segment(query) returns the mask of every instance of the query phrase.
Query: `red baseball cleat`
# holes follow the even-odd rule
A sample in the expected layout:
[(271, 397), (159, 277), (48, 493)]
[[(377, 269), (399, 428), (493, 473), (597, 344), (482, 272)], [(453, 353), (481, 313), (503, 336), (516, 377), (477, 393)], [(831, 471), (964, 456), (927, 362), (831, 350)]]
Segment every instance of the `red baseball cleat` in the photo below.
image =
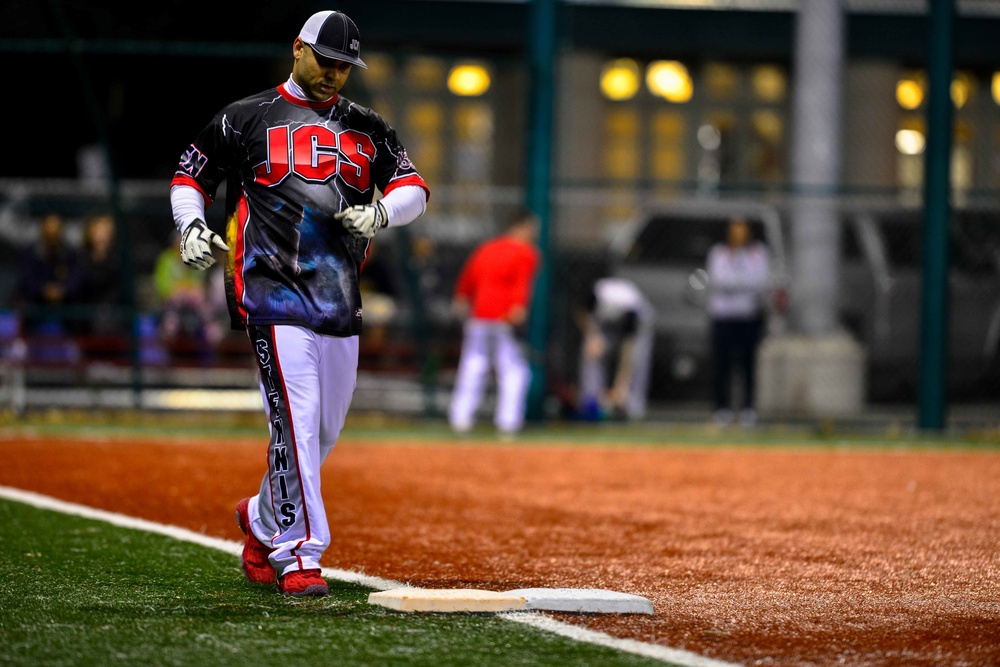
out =
[(329, 595), (329, 588), (327, 582), (322, 578), (320, 569), (292, 570), (278, 579), (277, 587), (279, 592), (285, 595), (300, 596), (314, 596), (319, 597)]
[(251, 583), (272, 584), (276, 581), (276, 573), (269, 561), (268, 557), (272, 550), (268, 548), (257, 539), (250, 528), (248, 513), (249, 498), (244, 498), (236, 505), (236, 516), (239, 528), (245, 534), (246, 538), (241, 557), (241, 564), (245, 575)]

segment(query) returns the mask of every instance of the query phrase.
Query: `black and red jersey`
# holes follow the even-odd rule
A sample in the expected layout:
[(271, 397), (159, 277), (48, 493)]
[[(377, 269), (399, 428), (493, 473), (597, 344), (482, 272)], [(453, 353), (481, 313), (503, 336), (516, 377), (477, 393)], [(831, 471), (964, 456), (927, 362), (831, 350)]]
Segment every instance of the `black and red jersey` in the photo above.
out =
[(377, 188), (383, 195), (404, 184), (428, 188), (409, 159), (394, 130), (375, 112), (336, 95), (327, 102), (308, 102), (292, 96), (283, 85), (235, 102), (220, 110), (183, 155), (171, 185), (190, 185), (200, 190), (209, 205), (222, 181), (227, 180), (226, 240), (231, 249), (226, 268), (226, 289), (233, 325), (297, 324), (326, 335), (345, 336), (360, 334), (362, 319), (359, 275), (371, 242), (351, 237), (333, 215), (354, 205), (372, 203)]

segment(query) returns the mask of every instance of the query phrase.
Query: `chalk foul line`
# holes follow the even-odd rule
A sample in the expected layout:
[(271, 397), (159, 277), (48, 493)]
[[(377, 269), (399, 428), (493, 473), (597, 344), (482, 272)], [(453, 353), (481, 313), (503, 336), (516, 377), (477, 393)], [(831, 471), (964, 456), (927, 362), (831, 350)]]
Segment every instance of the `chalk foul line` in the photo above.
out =
[[(37, 508), (93, 520), (128, 529), (138, 530), (205, 547), (236, 556), (241, 554), (243, 542), (212, 537), (177, 526), (168, 525), (65, 501), (33, 492), (0, 485), (0, 498), (22, 503)], [(739, 667), (736, 664), (712, 659), (691, 652), (628, 639), (622, 639), (556, 620), (539, 612), (503, 612), (496, 615), (501, 618), (574, 640), (663, 661), (678, 667)], [(331, 568), (322, 568), (323, 577), (378, 590), (387, 590), (408, 586), (405, 583), (346, 570)]]

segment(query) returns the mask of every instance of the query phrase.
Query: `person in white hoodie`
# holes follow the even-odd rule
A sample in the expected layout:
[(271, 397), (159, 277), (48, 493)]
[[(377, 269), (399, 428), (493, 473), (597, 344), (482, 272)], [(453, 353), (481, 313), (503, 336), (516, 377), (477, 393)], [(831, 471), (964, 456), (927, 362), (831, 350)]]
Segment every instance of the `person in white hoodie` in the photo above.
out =
[(713, 245), (707, 256), (707, 271), (709, 278), (708, 312), (710, 317), (714, 371), (713, 377), (715, 422), (720, 425), (732, 423), (736, 415), (731, 399), (730, 390), (732, 374), (738, 367), (742, 373), (742, 400), (738, 410), (741, 424), (749, 427), (756, 422), (757, 416), (754, 405), (755, 359), (763, 328), (766, 299), (771, 287), (770, 263), (768, 250), (764, 244), (752, 238), (750, 227), (745, 218), (735, 217), (730, 220), (726, 241)]

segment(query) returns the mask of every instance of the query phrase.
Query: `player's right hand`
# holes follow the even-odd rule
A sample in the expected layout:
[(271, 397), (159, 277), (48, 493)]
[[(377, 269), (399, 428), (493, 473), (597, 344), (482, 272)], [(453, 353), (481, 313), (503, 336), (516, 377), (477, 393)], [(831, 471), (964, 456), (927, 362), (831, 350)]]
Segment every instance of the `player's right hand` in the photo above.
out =
[(382, 202), (375, 202), (369, 205), (357, 205), (335, 214), (334, 218), (339, 221), (352, 236), (359, 239), (371, 239), (377, 231), (388, 225), (388, 217)]
[(230, 249), (220, 236), (209, 229), (204, 221), (196, 219), (184, 230), (181, 240), (180, 248), (182, 260), (188, 266), (200, 270), (205, 270), (213, 265), (216, 261), (212, 253), (212, 245), (226, 251)]

